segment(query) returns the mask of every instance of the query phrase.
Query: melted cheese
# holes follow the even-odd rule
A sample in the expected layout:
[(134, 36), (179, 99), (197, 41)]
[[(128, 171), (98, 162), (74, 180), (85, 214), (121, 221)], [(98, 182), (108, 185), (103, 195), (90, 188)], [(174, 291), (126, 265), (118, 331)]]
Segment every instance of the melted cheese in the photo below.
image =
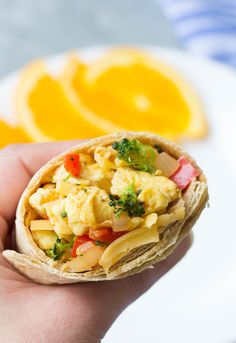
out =
[(48, 220), (32, 220), (31, 222), (30, 229), (31, 231), (44, 230), (54, 230), (54, 228), (50, 221)]
[(113, 265), (135, 248), (137, 248), (143, 245), (159, 241), (159, 236), (157, 228), (157, 225), (154, 225), (150, 228), (139, 228), (125, 234), (111, 243), (106, 249), (103, 254), (99, 262), (99, 263), (104, 269), (108, 274), (109, 268)]
[(41, 249), (46, 250), (51, 249), (54, 245), (57, 239), (57, 236), (55, 232), (51, 231), (45, 231), (39, 230), (37, 231), (33, 231), (32, 234), (35, 241)]
[(169, 213), (163, 214), (159, 216), (157, 221), (159, 226), (165, 226), (170, 224), (176, 221), (183, 219), (185, 216), (185, 207), (182, 207), (177, 209), (171, 213)]

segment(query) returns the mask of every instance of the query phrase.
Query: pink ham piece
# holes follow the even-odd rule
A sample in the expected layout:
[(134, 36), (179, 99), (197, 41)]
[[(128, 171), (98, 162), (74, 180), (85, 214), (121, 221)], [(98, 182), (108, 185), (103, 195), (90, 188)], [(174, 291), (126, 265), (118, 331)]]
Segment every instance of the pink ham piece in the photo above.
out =
[(183, 190), (190, 184), (192, 180), (198, 176), (199, 176), (199, 173), (192, 165), (184, 156), (181, 156), (178, 160), (180, 167), (170, 178), (173, 181), (178, 185), (179, 189)]

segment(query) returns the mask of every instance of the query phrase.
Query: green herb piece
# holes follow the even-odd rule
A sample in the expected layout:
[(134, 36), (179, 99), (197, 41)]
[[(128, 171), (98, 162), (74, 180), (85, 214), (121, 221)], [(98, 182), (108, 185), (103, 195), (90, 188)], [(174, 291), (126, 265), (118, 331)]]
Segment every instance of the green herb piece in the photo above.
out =
[(87, 190), (88, 192), (87, 188), (83, 188), (83, 190), (86, 194)]
[(58, 260), (62, 257), (66, 250), (67, 249), (72, 247), (73, 245), (73, 240), (70, 242), (69, 243), (64, 241), (64, 240), (57, 238), (56, 242), (52, 248), (46, 251), (47, 256), (51, 257), (54, 261), (57, 260)]
[(155, 144), (154, 147), (158, 152), (159, 153), (163, 152), (163, 149), (157, 144)]
[(119, 197), (120, 196), (110, 194), (109, 196), (110, 202), (109, 201), (109, 206), (114, 207), (114, 212), (117, 218), (118, 217), (122, 214), (122, 213), (127, 212), (128, 216), (132, 218), (133, 217), (140, 217), (145, 213), (144, 204), (143, 202), (138, 200), (138, 195), (140, 194), (141, 190), (139, 190), (136, 194), (134, 190), (134, 185), (129, 185), (126, 189), (123, 194)]
[(118, 158), (125, 161), (129, 166), (137, 170), (146, 171), (144, 172), (154, 173), (156, 169), (155, 166), (155, 156), (156, 158), (155, 150), (149, 145), (144, 144), (136, 140), (128, 140), (126, 137), (119, 142), (114, 142), (112, 145), (113, 149), (118, 150)]
[(61, 211), (61, 216), (62, 218), (66, 218), (67, 216), (67, 212), (64, 210)]
[(69, 172), (68, 174), (63, 180), (65, 183), (71, 176), (71, 174)]
[(95, 240), (94, 244), (95, 242), (95, 245), (103, 247), (107, 245), (105, 242), (102, 242), (98, 240)]
[(79, 256), (81, 257), (85, 255), (81, 254)]

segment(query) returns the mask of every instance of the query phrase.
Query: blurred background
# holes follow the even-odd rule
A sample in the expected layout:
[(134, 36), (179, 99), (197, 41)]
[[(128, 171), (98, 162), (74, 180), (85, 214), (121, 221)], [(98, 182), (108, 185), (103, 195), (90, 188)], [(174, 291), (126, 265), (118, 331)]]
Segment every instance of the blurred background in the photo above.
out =
[(107, 44), (122, 44), (126, 43), (139, 44), (149, 44), (179, 47), (172, 29), (168, 21), (165, 17), (156, 0), (79, 0), (42, 0), (39, 2), (35, 0), (0, 0), (0, 48), (1, 52), (0, 63), (0, 77), (5, 75), (36, 57), (54, 54), (73, 48)]

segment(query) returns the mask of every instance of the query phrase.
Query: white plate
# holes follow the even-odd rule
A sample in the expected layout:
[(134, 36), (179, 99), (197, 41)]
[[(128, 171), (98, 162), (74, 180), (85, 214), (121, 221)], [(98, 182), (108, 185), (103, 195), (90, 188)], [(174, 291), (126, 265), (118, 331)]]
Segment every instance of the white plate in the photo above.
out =
[[(211, 133), (205, 141), (188, 144), (186, 148), (197, 160), (204, 170), (209, 182), (210, 198), (210, 209), (206, 209), (194, 229), (194, 243), (187, 255), (149, 291), (125, 311), (114, 324), (104, 339), (105, 343), (131, 342), (142, 343), (146, 342), (211, 343), (236, 342), (236, 228), (234, 215), (236, 211), (235, 201), (236, 185), (235, 175), (236, 167), (236, 156), (233, 150), (236, 145), (236, 73), (223, 65), (194, 57), (188, 54), (168, 49), (159, 49), (152, 47), (144, 47), (151, 53), (182, 72), (198, 91), (205, 106), (207, 117), (210, 123)], [(9, 122), (14, 123), (14, 118), (12, 114), (12, 95), (18, 76), (14, 73), (0, 83), (0, 112), (5, 113), (5, 117)], [(95, 58), (102, 53), (103, 48), (93, 48), (79, 51), (85, 60)], [(57, 71), (65, 61), (65, 54), (48, 59), (48, 64), (51, 69)]]

